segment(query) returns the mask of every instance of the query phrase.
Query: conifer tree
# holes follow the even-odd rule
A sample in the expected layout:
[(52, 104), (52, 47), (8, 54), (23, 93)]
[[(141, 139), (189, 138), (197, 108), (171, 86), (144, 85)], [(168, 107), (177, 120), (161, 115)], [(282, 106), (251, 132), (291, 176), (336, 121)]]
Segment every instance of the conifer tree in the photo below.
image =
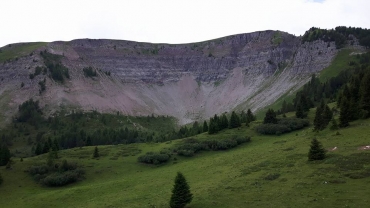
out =
[(208, 132), (208, 127), (206, 119), (203, 124), (203, 132)]
[(336, 119), (333, 118), (332, 121), (332, 126), (330, 128), (331, 130), (335, 130), (339, 129), (339, 127), (337, 123)]
[(247, 123), (247, 115), (244, 111), (243, 109), (240, 115), (240, 119), (241, 123)]
[(7, 146), (6, 145), (2, 145), (0, 148), (0, 166), (2, 166), (7, 165), (10, 160), (11, 157), (10, 152)]
[(172, 190), (172, 194), (170, 200), (170, 207), (173, 208), (182, 208), (186, 206), (186, 204), (190, 203), (192, 200), (193, 196), (191, 192), (190, 193), (190, 188), (185, 178), (182, 173), (178, 172), (176, 177), (174, 186)]
[(231, 116), (229, 124), (229, 128), (236, 128), (241, 126), (240, 120), (237, 114), (233, 111), (231, 115)]
[(94, 158), (98, 158), (100, 156), (99, 153), (97, 145), (94, 150), (93, 156)]
[(277, 122), (276, 114), (274, 110), (272, 109), (268, 109), (267, 113), (266, 111), (265, 117), (263, 123), (265, 124), (269, 123), (276, 124)]
[(229, 124), (229, 122), (227, 118), (226, 114), (224, 114), (222, 115), (220, 121), (221, 119), (220, 123), (221, 125), (220, 126), (220, 130), (223, 129), (224, 129), (228, 128)]
[(37, 143), (37, 145), (35, 151), (35, 155), (39, 155), (43, 153), (42, 148), (40, 143)]
[(320, 104), (316, 109), (316, 111), (314, 121), (314, 131), (318, 131), (322, 130), (323, 122), (323, 107), (324, 107), (321, 102), (321, 106)]
[(0, 186), (3, 182), (3, 179), (0, 173)]
[(367, 72), (363, 78), (361, 82), (360, 91), (360, 106), (363, 111), (364, 109), (363, 117), (366, 118), (370, 117), (370, 72)]
[(256, 120), (256, 117), (255, 116), (249, 108), (247, 111), (247, 123), (249, 123)]
[(349, 102), (346, 97), (343, 96), (341, 99), (340, 115), (339, 119), (340, 123), (339, 125), (341, 128), (349, 126), (350, 116), (351, 118), (350, 111), (350, 106)]
[(311, 141), (311, 144), (310, 149), (308, 155), (308, 160), (310, 161), (317, 160), (321, 160), (325, 159), (326, 155), (326, 151), (322, 146), (320, 142), (315, 138)]

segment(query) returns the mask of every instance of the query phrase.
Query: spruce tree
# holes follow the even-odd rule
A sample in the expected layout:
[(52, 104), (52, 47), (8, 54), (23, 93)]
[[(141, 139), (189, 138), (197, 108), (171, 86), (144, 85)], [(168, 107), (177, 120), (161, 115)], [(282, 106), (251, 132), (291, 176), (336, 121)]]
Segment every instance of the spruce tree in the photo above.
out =
[(231, 115), (229, 124), (229, 128), (236, 128), (241, 126), (240, 120), (237, 114), (233, 111)]
[(175, 183), (173, 188), (171, 197), (170, 202), (170, 207), (173, 208), (181, 208), (185, 207), (185, 205), (191, 202), (193, 197), (193, 195), (191, 194), (189, 185), (188, 185), (186, 180), (182, 173), (178, 172), (176, 177), (175, 179)]
[(99, 157), (99, 153), (97, 145), (94, 150), (93, 156), (94, 158), (98, 158)]
[(244, 111), (243, 109), (240, 115), (241, 124), (242, 123), (247, 123), (247, 115)]
[(308, 160), (310, 161), (317, 160), (321, 160), (325, 159), (326, 155), (326, 151), (322, 146), (320, 142), (315, 138), (311, 141), (311, 144), (310, 149), (308, 155)]
[(10, 152), (7, 146), (5, 145), (4, 145), (0, 147), (0, 166), (2, 166), (7, 165), (9, 161), (11, 156), (10, 153)]
[(250, 109), (248, 109), (247, 112), (247, 123), (249, 123), (256, 120), (256, 118)]
[(220, 120), (221, 125), (220, 126), (220, 130), (228, 128), (229, 124), (229, 122), (227, 118), (226, 114), (223, 114), (221, 117), (221, 122)]
[(204, 121), (203, 126), (203, 132), (207, 132), (208, 130), (208, 128), (207, 121)]
[(339, 127), (337, 123), (336, 119), (333, 118), (332, 121), (332, 126), (330, 128), (331, 130), (335, 130), (339, 129)]
[(276, 124), (277, 122), (276, 114), (274, 110), (272, 109), (268, 109), (267, 113), (266, 111), (265, 117), (263, 123), (265, 124), (269, 123)]
[(362, 116), (362, 117), (366, 118), (370, 117), (370, 72), (367, 72), (363, 78), (361, 82), (360, 89), (360, 106), (361, 108), (364, 112)]
[(350, 106), (349, 102), (346, 97), (343, 96), (341, 100), (340, 113), (339, 119), (340, 123), (339, 125), (341, 128), (349, 126), (350, 116), (351, 118), (350, 111)]
[(314, 131), (318, 131), (322, 130), (323, 122), (323, 106), (322, 104), (320, 105), (316, 108), (316, 111), (314, 121)]

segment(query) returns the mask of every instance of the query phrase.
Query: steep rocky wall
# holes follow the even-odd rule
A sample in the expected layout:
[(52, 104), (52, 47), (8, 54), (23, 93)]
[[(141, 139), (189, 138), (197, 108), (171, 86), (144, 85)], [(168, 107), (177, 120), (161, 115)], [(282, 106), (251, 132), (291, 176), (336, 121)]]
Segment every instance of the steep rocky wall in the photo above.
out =
[[(53, 112), (62, 106), (107, 112), (113, 112), (120, 111), (127, 114), (140, 115), (155, 114), (170, 115), (179, 118), (180, 124), (210, 117), (216, 113), (226, 112), (236, 108), (239, 110), (249, 108), (255, 111), (274, 102), (278, 98), (287, 92), (293, 92), (309, 80), (311, 74), (319, 71), (328, 66), (337, 52), (334, 42), (329, 44), (321, 41), (301, 44), (301, 39), (287, 33), (276, 31), (265, 31), (236, 35), (198, 43), (173, 45), (169, 44), (154, 44), (115, 40), (94, 40), (84, 39), (67, 42), (53, 42), (44, 47), (40, 48), (31, 55), (22, 57), (17, 60), (0, 65), (0, 105), (3, 109), (0, 116), (7, 118), (15, 113), (17, 105), (32, 97), (39, 100), (49, 112)], [(46, 75), (40, 75), (31, 81), (28, 76), (33, 72), (35, 67), (44, 65), (39, 53), (42, 49), (55, 54), (63, 55), (62, 63), (70, 69), (71, 79), (63, 84), (55, 82)], [(83, 76), (82, 68), (90, 66), (97, 70), (98, 76), (92, 79)], [(40, 95), (38, 91), (38, 82), (46, 78), (47, 91)], [(103, 72), (111, 72), (110, 77)], [(20, 88), (22, 81), (26, 86)]]

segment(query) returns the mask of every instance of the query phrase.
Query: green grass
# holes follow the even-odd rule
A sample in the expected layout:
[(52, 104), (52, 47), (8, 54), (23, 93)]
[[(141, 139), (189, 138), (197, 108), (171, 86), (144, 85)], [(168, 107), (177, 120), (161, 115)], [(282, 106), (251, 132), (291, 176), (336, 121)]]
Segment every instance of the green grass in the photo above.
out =
[(1, 50), (0, 55), (0, 63), (8, 60), (17, 58), (19, 57), (28, 55), (35, 50), (47, 44), (46, 42), (35, 42), (31, 43), (21, 43), (12, 45), (9, 47), (10, 46), (5, 46), (1, 48), (0, 49)]
[[(320, 81), (323, 82), (329, 79), (338, 75), (339, 73), (347, 68), (350, 61), (355, 61), (355, 56), (351, 56), (350, 54), (356, 50), (350, 49), (343, 49), (338, 52), (338, 53), (329, 66), (325, 68), (320, 72), (319, 77)], [(287, 92), (276, 100), (274, 103), (260, 110), (256, 113), (257, 118), (262, 119), (269, 108), (271, 108), (275, 110), (280, 110), (284, 101), (284, 100), (288, 103), (292, 102), (296, 94), (296, 92), (292, 94), (290, 94)], [(301, 90), (303, 88), (299, 88), (297, 92)]]
[[(369, 203), (370, 163), (370, 151), (358, 151), (359, 146), (369, 145), (368, 130), (370, 123), (370, 119), (353, 122), (349, 128), (339, 130), (339, 135), (334, 131), (327, 129), (315, 134), (310, 127), (305, 129), (280, 136), (267, 136), (259, 135), (252, 129), (262, 121), (254, 121), (250, 127), (244, 126), (238, 129), (225, 130), (215, 135), (201, 134), (193, 137), (198, 139), (223, 138), (235, 135), (245, 135), (252, 136), (252, 141), (229, 151), (203, 152), (191, 158), (176, 156), (177, 160), (171, 159), (169, 163), (159, 166), (145, 165), (137, 162), (137, 157), (150, 151), (159, 151), (164, 148), (170, 148), (182, 141), (176, 140), (171, 142), (106, 146), (99, 146), (100, 159), (92, 159), (93, 147), (87, 147), (71, 149), (59, 152), (60, 158), (78, 162), (84, 166), (86, 171), (86, 180), (61, 188), (47, 188), (36, 184), (24, 170), (33, 163), (46, 161), (46, 154), (31, 158), (26, 158), (21, 163), (18, 158), (13, 158), (15, 163), (10, 171), (0, 166), (0, 171), (5, 181), (0, 187), (1, 203), (3, 207), (161, 207), (168, 207), (172, 186), (177, 171), (181, 171), (185, 176), (195, 197), (189, 207), (344, 207), (367, 207)], [(307, 162), (307, 154), (312, 137), (317, 138), (327, 149), (337, 147), (336, 151), (328, 152), (328, 158), (322, 161), (314, 162)], [(309, 111), (309, 120), (314, 118), (314, 108)], [(286, 114), (293, 117), (294, 112)]]
[(349, 55), (353, 52), (355, 52), (355, 50), (351, 49), (343, 49), (338, 52), (338, 53), (330, 65), (322, 70), (320, 73), (319, 78), (321, 82), (325, 81), (329, 79), (338, 75), (339, 73), (347, 68), (348, 68), (348, 63), (355, 60), (355, 56), (353, 56)]

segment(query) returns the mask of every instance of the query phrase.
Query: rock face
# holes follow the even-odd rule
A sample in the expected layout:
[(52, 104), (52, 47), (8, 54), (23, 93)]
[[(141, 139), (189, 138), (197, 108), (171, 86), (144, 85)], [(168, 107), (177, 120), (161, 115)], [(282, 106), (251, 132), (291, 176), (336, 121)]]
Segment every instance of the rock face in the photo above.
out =
[[(250, 108), (255, 111), (268, 105), (287, 92), (293, 92), (307, 82), (312, 74), (318, 72), (329, 65), (336, 54), (335, 44), (318, 41), (302, 44), (301, 38), (279, 31), (265, 31), (246, 34), (235, 35), (203, 42), (186, 44), (155, 44), (116, 40), (97, 40), (83, 39), (66, 42), (53, 42), (37, 49), (31, 54), (0, 64), (0, 98), (1, 116), (9, 119), (16, 111), (18, 105), (30, 98), (38, 99), (49, 113), (65, 107), (78, 108), (85, 110), (96, 110), (104, 112), (120, 112), (125, 114), (140, 115), (170, 115), (178, 118), (181, 124), (208, 118), (217, 113), (221, 113), (236, 109), (241, 110)], [(71, 78), (63, 84), (54, 81), (47, 75), (38, 75), (33, 80), (29, 79), (29, 74), (34, 72), (36, 66), (43, 66), (43, 60), (39, 53), (44, 50), (56, 54), (62, 55), (62, 62), (69, 70)], [(93, 78), (84, 77), (83, 67), (91, 67), (97, 71), (98, 76)], [(38, 82), (46, 78), (46, 91), (40, 94)], [(20, 88), (23, 81), (24, 87)]]

